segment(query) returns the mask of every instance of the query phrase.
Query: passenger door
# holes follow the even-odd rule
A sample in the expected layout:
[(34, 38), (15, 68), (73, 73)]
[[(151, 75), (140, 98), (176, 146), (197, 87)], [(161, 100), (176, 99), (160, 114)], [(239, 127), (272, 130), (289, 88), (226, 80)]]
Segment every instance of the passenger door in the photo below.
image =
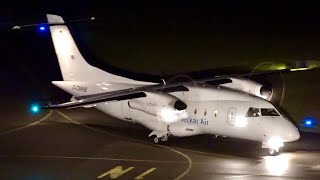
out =
[(227, 121), (230, 126), (234, 126), (235, 124), (236, 110), (237, 112), (236, 108), (232, 107), (230, 108), (229, 108), (228, 112)]

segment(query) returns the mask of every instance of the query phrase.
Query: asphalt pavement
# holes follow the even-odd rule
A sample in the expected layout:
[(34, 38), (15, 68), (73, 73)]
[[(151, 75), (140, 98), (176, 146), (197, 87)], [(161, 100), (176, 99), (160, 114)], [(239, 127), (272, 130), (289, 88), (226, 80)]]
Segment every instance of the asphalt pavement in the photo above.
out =
[[(266, 152), (260, 149), (260, 143), (229, 138), (216, 138), (206, 135), (183, 138), (170, 138), (168, 142), (156, 145), (148, 138), (149, 130), (139, 125), (121, 121), (106, 115), (94, 109), (84, 109), (44, 111), (37, 115), (31, 115), (28, 111), (24, 112), (18, 108), (20, 112), (7, 111), (3, 113), (2, 123), (0, 135), (0, 179), (320, 179), (320, 136), (312, 133), (302, 133), (301, 140), (287, 145), (279, 156), (268, 156)], [(18, 121), (12, 122), (18, 118), (23, 118)], [(12, 117), (5, 118), (11, 113)]]

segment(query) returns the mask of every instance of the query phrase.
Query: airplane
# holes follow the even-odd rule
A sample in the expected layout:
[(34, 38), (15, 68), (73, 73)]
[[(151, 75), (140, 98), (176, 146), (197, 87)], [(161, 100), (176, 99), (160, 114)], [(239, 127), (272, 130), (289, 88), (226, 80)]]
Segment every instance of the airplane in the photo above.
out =
[[(49, 105), (42, 107), (51, 109), (64, 108), (76, 108), (80, 107), (95, 108), (117, 119), (141, 124), (152, 131), (149, 135), (155, 143), (167, 141), (170, 136), (183, 137), (204, 134), (210, 134), (217, 136), (237, 138), (261, 142), (261, 147), (268, 149), (269, 155), (276, 155), (280, 153), (280, 148), (284, 146), (284, 143), (296, 141), (300, 138), (299, 129), (271, 103), (272, 91), (261, 84), (245, 77), (245, 74), (230, 75), (226, 74), (203, 79), (198, 79), (191, 82), (167, 82), (159, 83), (140, 81), (112, 74), (90, 65), (81, 54), (63, 18), (57, 15), (47, 14), (47, 18), (54, 47), (62, 75), (64, 81), (52, 81), (52, 84), (72, 95), (70, 102)], [(212, 86), (209, 82), (217, 82)]]

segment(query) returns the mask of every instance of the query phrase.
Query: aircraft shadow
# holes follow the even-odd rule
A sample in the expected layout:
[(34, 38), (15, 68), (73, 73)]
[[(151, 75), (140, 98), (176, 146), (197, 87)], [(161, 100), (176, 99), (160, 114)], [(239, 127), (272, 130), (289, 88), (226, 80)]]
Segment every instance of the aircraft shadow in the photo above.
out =
[[(261, 150), (261, 144), (257, 142), (245, 140), (230, 138), (223, 138), (221, 137), (215, 138), (211, 135), (196, 135), (198, 136), (184, 137), (175, 137), (171, 136), (168, 141), (159, 143), (162, 145), (182, 149), (193, 151), (198, 151), (206, 153), (235, 156), (239, 157), (250, 158), (259, 158), (262, 156), (266, 155), (266, 151)], [(105, 125), (87, 123), (86, 126), (94, 128), (126, 138), (127, 138), (150, 144), (153, 144), (153, 138), (149, 138), (150, 130), (149, 130), (138, 124), (131, 124), (127, 126), (123, 127), (117, 127)]]
[[(184, 137), (169, 137), (169, 140), (166, 142), (161, 142), (162, 145), (194, 151), (217, 154), (234, 156), (248, 158), (259, 158), (268, 154), (266, 150), (261, 148), (261, 144), (258, 142), (251, 141), (226, 137), (226, 138), (221, 137), (215, 138), (211, 135), (196, 135), (198, 136)], [(104, 125), (90, 124), (85, 124), (90, 127), (95, 128), (118, 135), (124, 137), (140, 141), (147, 143), (153, 143), (153, 139), (147, 137), (151, 131), (138, 124), (130, 124), (124, 127), (116, 127)], [(300, 140), (296, 141), (297, 142), (286, 143), (284, 148), (281, 150), (284, 152), (309, 151), (320, 151), (320, 134), (302, 132)]]
[[(259, 159), (264, 156), (268, 155), (268, 151), (265, 149), (261, 149), (261, 144), (258, 142), (252, 141), (226, 137), (226, 138), (221, 137), (215, 138), (211, 135), (196, 135), (198, 136), (184, 137), (178, 137), (170, 136), (168, 141), (159, 143), (166, 146), (175, 148), (214, 154), (223, 155), (234, 156), (238, 157)], [(153, 138), (148, 137), (151, 131), (140, 124), (134, 123), (121, 122), (117, 121), (119, 123), (102, 124), (88, 123), (84, 123), (83, 125), (109, 133), (123, 138), (140, 142), (140, 143), (153, 144)], [(309, 151), (307, 152), (316, 151), (320, 151), (320, 134), (301, 132), (301, 137), (297, 142), (286, 143), (284, 148), (281, 149), (284, 152)]]

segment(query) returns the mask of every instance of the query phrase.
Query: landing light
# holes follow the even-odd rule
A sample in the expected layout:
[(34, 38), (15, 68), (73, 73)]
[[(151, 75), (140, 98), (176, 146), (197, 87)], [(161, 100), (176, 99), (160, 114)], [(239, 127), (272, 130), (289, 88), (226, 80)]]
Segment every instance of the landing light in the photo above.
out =
[(161, 119), (166, 122), (169, 123), (171, 123), (178, 120), (179, 116), (179, 112), (178, 111), (167, 108), (163, 108), (162, 110), (161, 108), (160, 115)]
[(284, 146), (283, 139), (281, 137), (277, 136), (273, 136), (268, 140), (267, 144), (268, 142), (268, 147), (271, 149), (277, 150), (277, 151), (282, 147)]

